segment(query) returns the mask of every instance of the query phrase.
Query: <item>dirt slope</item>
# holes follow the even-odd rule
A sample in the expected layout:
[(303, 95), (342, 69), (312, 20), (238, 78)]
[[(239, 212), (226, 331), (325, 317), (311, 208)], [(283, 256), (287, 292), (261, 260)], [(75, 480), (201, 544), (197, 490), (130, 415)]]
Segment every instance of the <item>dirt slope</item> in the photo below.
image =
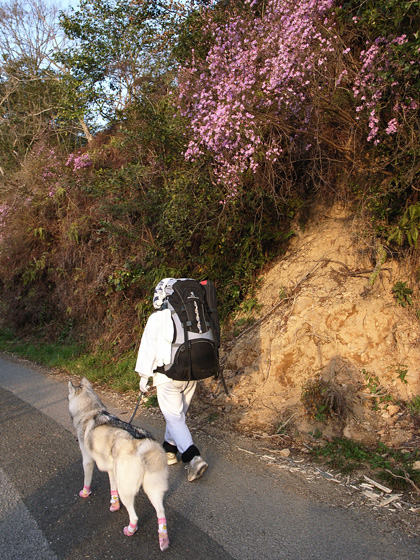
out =
[(327, 437), (342, 435), (367, 443), (379, 440), (389, 444), (404, 444), (414, 440), (416, 429), (416, 416), (411, 414), (407, 404), (420, 393), (420, 378), (419, 320), (416, 315), (416, 294), (412, 294), (414, 304), (403, 307), (397, 304), (391, 289), (399, 281), (413, 288), (416, 283), (409, 275), (409, 270), (389, 257), (382, 264), (380, 251), (362, 240), (356, 219), (342, 208), (334, 207), (326, 213), (319, 214), (294, 238), (286, 255), (261, 277), (261, 284), (256, 297), (258, 304), (247, 302), (253, 312), (235, 317), (232, 328), (251, 315), (255, 322), (226, 344), (222, 354), (225, 376), (232, 394), (226, 398), (219, 384), (209, 381), (203, 389), (217, 411), (243, 432), (274, 434), (281, 426), (281, 431), (304, 439), (315, 434)]

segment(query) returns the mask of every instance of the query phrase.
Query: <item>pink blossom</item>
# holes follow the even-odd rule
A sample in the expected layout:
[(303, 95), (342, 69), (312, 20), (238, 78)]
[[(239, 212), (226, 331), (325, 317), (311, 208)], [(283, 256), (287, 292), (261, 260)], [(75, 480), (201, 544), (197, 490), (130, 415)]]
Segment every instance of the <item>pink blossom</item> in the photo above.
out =
[[(368, 142), (374, 140), (375, 145), (380, 144), (381, 136), (384, 132), (388, 135), (398, 132), (398, 116), (401, 111), (405, 112), (415, 110), (411, 105), (401, 101), (401, 90), (404, 96), (406, 76), (400, 76), (399, 70), (402, 64), (399, 58), (399, 50), (395, 47), (405, 44), (408, 40), (406, 35), (402, 35), (393, 39), (389, 39), (382, 37), (377, 37), (373, 43), (367, 42), (367, 49), (360, 54), (361, 67), (353, 87), (353, 94), (359, 104), (356, 108), (356, 112), (368, 114), (368, 122), (369, 132), (367, 138)], [(386, 125), (381, 118), (381, 111), (388, 103), (391, 107), (395, 117), (389, 120)], [(387, 76), (395, 76), (391, 83)]]
[(398, 129), (398, 122), (396, 118), (392, 118), (388, 123), (388, 125), (386, 129), (386, 133), (389, 135), (394, 134)]
[[(235, 193), (242, 174), (247, 171), (256, 174), (261, 167), (262, 158), (273, 164), (282, 152), (281, 145), (274, 145), (265, 138), (264, 126), (260, 121), (261, 116), (269, 113), (274, 120), (282, 119), (286, 123), (300, 123), (300, 129), (304, 131), (310, 119), (309, 89), (315, 77), (319, 85), (324, 79), (324, 71), (317, 68), (328, 64), (327, 53), (335, 53), (335, 35), (331, 33), (332, 28), (328, 14), (334, 0), (269, 0), (261, 17), (255, 17), (255, 13), (245, 14), (239, 10), (234, 11), (225, 25), (216, 24), (209, 18), (206, 31), (216, 39), (204, 62), (193, 59), (191, 66), (182, 69), (179, 78), (179, 104), (182, 114), (189, 119), (189, 125), (192, 138), (184, 155), (189, 159), (196, 159), (208, 150), (213, 154), (215, 165), (214, 171), (218, 182), (228, 187), (229, 193)], [(251, 0), (246, 0), (245, 5), (252, 6)], [(326, 33), (322, 24), (330, 30)], [(223, 202), (231, 199), (229, 195)]]
[(89, 153), (88, 152), (81, 154), (77, 154), (71, 153), (69, 156), (67, 161), (65, 165), (68, 167), (72, 167), (73, 171), (77, 171), (91, 166), (92, 164)]

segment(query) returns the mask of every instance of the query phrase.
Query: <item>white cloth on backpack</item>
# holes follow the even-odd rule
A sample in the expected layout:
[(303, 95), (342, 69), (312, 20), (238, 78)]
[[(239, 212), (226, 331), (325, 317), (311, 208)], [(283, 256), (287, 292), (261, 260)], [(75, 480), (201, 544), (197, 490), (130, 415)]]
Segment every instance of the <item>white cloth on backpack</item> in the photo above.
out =
[(171, 363), (172, 344), (174, 333), (174, 328), (170, 309), (164, 309), (151, 314), (146, 324), (141, 340), (136, 363), (135, 370), (141, 377), (154, 377), (154, 385), (169, 381), (168, 377), (161, 373), (155, 373), (154, 369)]
[(173, 293), (173, 285), (180, 280), (189, 280), (189, 278), (183, 278), (179, 279), (173, 278), (163, 278), (157, 285), (154, 291), (153, 301), (153, 305), (155, 309), (160, 309), (164, 303), (167, 297)]
[(172, 289), (170, 289), (168, 285), (170, 281), (177, 281), (172, 278), (163, 278), (157, 285), (154, 291), (153, 301), (153, 305), (155, 309), (160, 309), (162, 306), (169, 293), (172, 293)]

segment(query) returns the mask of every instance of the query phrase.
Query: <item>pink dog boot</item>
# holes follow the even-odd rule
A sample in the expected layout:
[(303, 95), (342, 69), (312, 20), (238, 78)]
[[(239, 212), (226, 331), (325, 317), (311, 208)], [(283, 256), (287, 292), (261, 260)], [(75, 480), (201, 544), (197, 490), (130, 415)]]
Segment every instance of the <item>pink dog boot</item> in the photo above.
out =
[(169, 545), (169, 541), (167, 529), (166, 519), (165, 517), (163, 518), (158, 518), (158, 522), (159, 526), (158, 530), (159, 538), (159, 543), (161, 551), (164, 551), (168, 549)]
[(111, 497), (110, 504), (111, 502), (110, 510), (111, 512), (115, 512), (119, 510), (120, 509), (120, 505), (118, 493), (117, 491), (111, 491)]
[(79, 492), (79, 496), (83, 498), (87, 498), (91, 493), (91, 487), (89, 486), (84, 486), (82, 490)]
[(138, 528), (137, 524), (135, 525), (134, 525), (130, 523), (128, 526), (124, 527), (124, 529), (123, 531), (125, 536), (133, 536), (137, 530)]

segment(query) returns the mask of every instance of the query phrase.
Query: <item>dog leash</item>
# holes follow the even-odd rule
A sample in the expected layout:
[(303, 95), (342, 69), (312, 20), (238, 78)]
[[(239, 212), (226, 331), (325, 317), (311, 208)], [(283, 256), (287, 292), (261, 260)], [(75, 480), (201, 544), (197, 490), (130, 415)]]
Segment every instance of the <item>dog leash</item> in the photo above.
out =
[(132, 416), (128, 424), (131, 424), (135, 416), (142, 398), (144, 394), (144, 392), (140, 391), (140, 394), (138, 399), (137, 404), (134, 411)]

